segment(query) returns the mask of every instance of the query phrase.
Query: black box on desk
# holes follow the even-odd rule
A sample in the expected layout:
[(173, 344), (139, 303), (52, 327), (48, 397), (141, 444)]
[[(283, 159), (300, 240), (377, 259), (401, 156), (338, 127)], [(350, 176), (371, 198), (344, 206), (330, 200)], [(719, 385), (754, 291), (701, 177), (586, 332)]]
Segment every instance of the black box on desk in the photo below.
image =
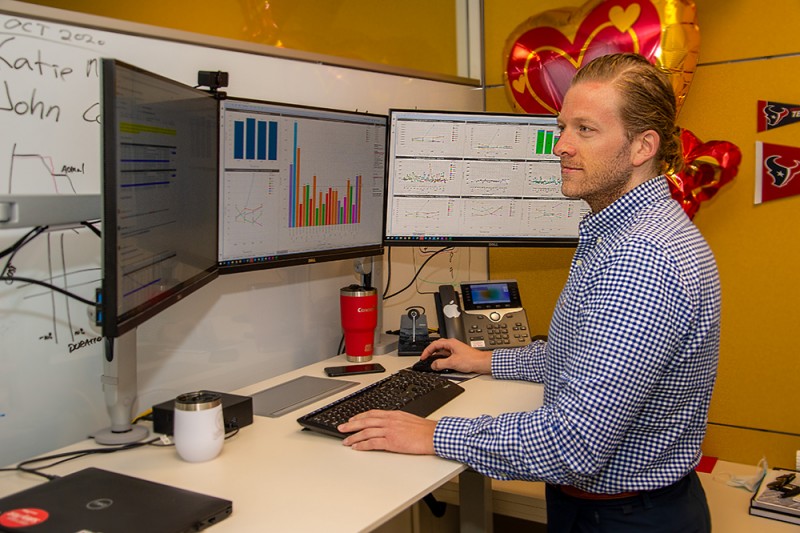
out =
[[(226, 431), (247, 426), (253, 423), (253, 402), (252, 397), (209, 391), (202, 392), (213, 392), (221, 396), (223, 412), (223, 420)], [(174, 424), (174, 399), (153, 406), (152, 410), (153, 426), (153, 432), (172, 435)]]

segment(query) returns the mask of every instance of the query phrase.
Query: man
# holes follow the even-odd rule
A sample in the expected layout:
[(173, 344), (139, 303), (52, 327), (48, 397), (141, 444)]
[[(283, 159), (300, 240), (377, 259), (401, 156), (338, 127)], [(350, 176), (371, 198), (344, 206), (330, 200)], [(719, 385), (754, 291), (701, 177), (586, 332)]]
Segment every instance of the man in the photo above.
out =
[(398, 412), (372, 411), (356, 416), (339, 429), (350, 434), (343, 443), (357, 450), (379, 449), (407, 453), (434, 454), (463, 462), (485, 475), (501, 479), (543, 480), (547, 483), (548, 531), (669, 532), (711, 531), (705, 494), (693, 469), (698, 463), (716, 371), (719, 346), (720, 290), (714, 257), (699, 232), (670, 195), (664, 172), (681, 164), (675, 98), (667, 76), (643, 58), (629, 53), (598, 57), (578, 72), (565, 96), (559, 120), (561, 136), (555, 148), (562, 167), (562, 193), (586, 200), (592, 212), (580, 225), (580, 237), (567, 282), (554, 310), (547, 341), (537, 341), (524, 348), (480, 352), (452, 339), (436, 340), (422, 355), (423, 359), (442, 351), (450, 355), (433, 363), (434, 368), (487, 373), (498, 379), (519, 379), (544, 382), (544, 404), (536, 411), (470, 419), (446, 417), (437, 422)]

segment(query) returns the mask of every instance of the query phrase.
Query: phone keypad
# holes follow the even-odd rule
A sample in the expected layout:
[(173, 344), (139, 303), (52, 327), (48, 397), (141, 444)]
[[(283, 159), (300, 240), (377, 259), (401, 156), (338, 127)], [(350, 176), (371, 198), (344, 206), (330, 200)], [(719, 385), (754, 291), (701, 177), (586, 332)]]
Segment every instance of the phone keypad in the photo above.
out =
[(518, 321), (505, 321), (497, 323), (493, 323), (488, 320), (484, 322), (484, 317), (477, 315), (478, 322), (470, 325), (467, 332), (471, 346), (475, 346), (482, 341), (486, 347), (496, 347), (519, 346), (525, 345), (530, 342), (530, 338), (526, 324)]

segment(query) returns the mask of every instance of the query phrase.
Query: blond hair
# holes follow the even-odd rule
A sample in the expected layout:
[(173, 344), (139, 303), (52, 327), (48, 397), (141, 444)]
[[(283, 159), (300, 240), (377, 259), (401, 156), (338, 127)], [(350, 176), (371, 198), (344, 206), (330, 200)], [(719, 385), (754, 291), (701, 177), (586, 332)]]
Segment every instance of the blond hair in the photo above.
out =
[(654, 65), (641, 55), (629, 53), (602, 55), (581, 68), (573, 79), (570, 85), (574, 85), (587, 81), (611, 82), (621, 96), (622, 104), (619, 111), (629, 139), (647, 130), (653, 130), (659, 135), (660, 143), (656, 158), (660, 172), (678, 172), (683, 166), (683, 160), (680, 136), (680, 130), (676, 124), (677, 105), (675, 95), (667, 73)]

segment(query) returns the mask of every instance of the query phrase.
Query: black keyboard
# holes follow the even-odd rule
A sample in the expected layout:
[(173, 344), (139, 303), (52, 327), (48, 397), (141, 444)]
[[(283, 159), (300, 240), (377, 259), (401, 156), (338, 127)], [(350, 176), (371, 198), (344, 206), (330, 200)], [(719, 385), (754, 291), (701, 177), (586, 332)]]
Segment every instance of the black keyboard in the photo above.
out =
[(463, 387), (437, 374), (425, 373), (404, 369), (310, 413), (305, 415), (297, 420), (300, 425), (311, 430), (342, 438), (346, 436), (335, 428), (355, 415), (372, 409), (391, 410), (400, 410), (424, 417), (430, 414), (463, 392)]

